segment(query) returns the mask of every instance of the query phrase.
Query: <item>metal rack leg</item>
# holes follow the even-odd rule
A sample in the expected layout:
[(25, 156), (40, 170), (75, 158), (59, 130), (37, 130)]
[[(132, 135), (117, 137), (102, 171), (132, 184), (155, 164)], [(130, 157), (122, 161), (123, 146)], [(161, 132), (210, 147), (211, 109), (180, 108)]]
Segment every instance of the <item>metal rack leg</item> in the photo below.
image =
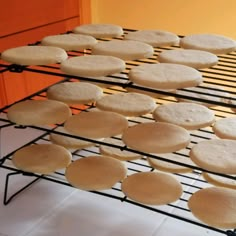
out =
[(36, 178), (32, 181), (19, 190), (9, 197), (6, 195), (8, 195), (8, 191), (9, 181), (10, 177), (14, 175), (22, 174), (22, 172), (20, 171), (15, 171), (17, 172), (8, 173), (6, 177), (5, 183), (4, 194), (3, 204), (5, 205), (9, 204), (12, 199), (14, 198), (20, 193), (29, 187), (34, 183), (40, 179), (42, 177), (40, 176)]

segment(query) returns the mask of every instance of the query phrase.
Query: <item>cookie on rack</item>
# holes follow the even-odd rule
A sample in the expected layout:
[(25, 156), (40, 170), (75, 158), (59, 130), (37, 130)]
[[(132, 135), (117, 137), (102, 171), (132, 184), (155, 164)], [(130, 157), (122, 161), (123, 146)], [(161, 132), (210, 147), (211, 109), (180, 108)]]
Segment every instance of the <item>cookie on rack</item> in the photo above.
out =
[(167, 46), (178, 45), (179, 41), (179, 37), (175, 34), (167, 31), (161, 30), (137, 30), (139, 31), (129, 32), (124, 35), (124, 39), (138, 41), (143, 42), (149, 44), (154, 47), (163, 47)]
[(69, 132), (76, 135), (88, 138), (105, 138), (110, 137), (121, 134), (126, 130), (128, 126), (128, 122), (126, 118), (123, 116), (117, 113), (105, 111), (93, 111), (89, 112), (82, 112), (76, 115), (74, 115), (67, 119), (64, 125), (65, 129)]
[(92, 36), (96, 38), (105, 38), (118, 37), (122, 35), (123, 35), (123, 29), (121, 26), (112, 24), (82, 24), (84, 25), (77, 26), (72, 30), (74, 33), (79, 34), (83, 34)]
[[(183, 102), (192, 102), (204, 105), (204, 106), (211, 107), (216, 106), (218, 105), (214, 102), (224, 103), (228, 103), (230, 96), (231, 95), (227, 92), (225, 90), (222, 86), (207, 84), (205, 87), (204, 84), (200, 84), (199, 86), (186, 88), (183, 90), (177, 90), (176, 93), (181, 97), (176, 97), (177, 100)], [(188, 96), (191, 98), (185, 98), (180, 95)], [(203, 101), (193, 99), (195, 98), (198, 99), (202, 99)]]
[(90, 77), (105, 76), (120, 72), (124, 70), (126, 66), (125, 62), (122, 60), (116, 57), (105, 55), (87, 55), (85, 56), (80, 56), (72, 57), (66, 60), (62, 63), (60, 68), (61, 70), (69, 75), (72, 75), (84, 77)]
[(178, 200), (182, 194), (182, 186), (176, 178), (170, 174), (159, 172), (140, 172), (131, 175), (124, 179), (122, 183), (121, 188), (124, 194), (129, 198), (133, 200), (143, 204), (154, 205), (161, 205), (168, 204), (174, 202)]
[(190, 198), (188, 202), (189, 209), (190, 209), (194, 216), (206, 224), (210, 226), (220, 228), (231, 229), (236, 227), (236, 203), (235, 205), (236, 197), (236, 190), (220, 187), (207, 187), (209, 188), (204, 188), (194, 193)]
[(216, 121), (213, 127), (212, 127), (215, 134), (216, 135), (220, 138), (227, 139), (231, 139), (236, 140), (236, 117), (226, 117), (228, 118), (223, 118)]
[(36, 173), (43, 174), (49, 174), (61, 169), (66, 168), (71, 162), (72, 155), (71, 154), (68, 150), (61, 146), (54, 144), (34, 144), (36, 145), (32, 145), (26, 146), (18, 150), (13, 154), (12, 161), (15, 166), (19, 169), (26, 172)]
[(63, 82), (65, 83), (60, 83), (53, 85), (47, 89), (47, 97), (48, 99), (60, 101), (70, 105), (75, 104), (81, 104), (92, 103), (96, 101), (101, 98), (103, 94), (103, 90), (99, 87), (93, 84), (85, 82)]
[[(103, 141), (106, 143), (111, 144), (111, 145), (106, 145), (104, 144), (99, 146), (99, 150), (102, 155), (109, 156), (117, 159), (121, 161), (129, 161), (134, 160), (141, 159), (143, 156), (139, 154), (125, 150), (121, 149), (126, 145), (121, 141), (123, 140), (111, 138), (108, 138)], [(115, 147), (111, 146), (112, 145), (115, 145)]]
[(210, 171), (225, 174), (232, 174), (232, 175), (236, 174), (236, 160), (235, 156), (236, 150), (236, 140), (220, 139), (211, 139), (213, 140), (202, 141), (197, 144), (193, 146), (190, 152), (190, 157), (195, 164), (204, 169)]
[(78, 50), (82, 50), (91, 48), (91, 47), (97, 43), (97, 41), (94, 37), (87, 35), (76, 34), (70, 33), (70, 34), (50, 35), (45, 37), (41, 40), (41, 44), (45, 46), (53, 46), (61, 48), (67, 51)]
[(184, 37), (180, 40), (180, 46), (183, 48), (190, 49), (194, 49), (207, 51), (216, 54), (226, 54), (232, 52), (236, 50), (236, 41), (228, 37), (222, 35), (214, 34), (210, 34), (204, 33), (206, 34), (196, 34), (188, 35)]
[[(67, 134), (70, 135), (75, 136), (64, 129), (64, 127), (58, 127), (55, 131), (60, 133), (51, 132), (49, 136), (50, 141), (55, 144), (62, 146), (68, 149), (81, 149), (89, 147), (96, 145), (96, 142), (87, 141), (80, 138), (66, 136)], [(100, 141), (103, 139), (97, 139)]]
[(129, 117), (145, 115), (151, 112), (156, 108), (156, 104), (155, 100), (151, 97), (147, 95), (136, 93), (115, 93), (117, 94), (108, 95), (104, 96), (98, 100), (97, 99), (96, 105), (100, 110), (109, 111), (115, 112)]
[(34, 45), (36, 46), (23, 46), (12, 48), (6, 50), (1, 53), (1, 59), (7, 62), (8, 62), (20, 65), (44, 65), (51, 64), (60, 63), (68, 58), (68, 56), (65, 50), (64, 49), (52, 46), (38, 46)]
[(167, 153), (174, 152), (187, 147), (190, 141), (190, 136), (189, 132), (185, 129), (179, 126), (172, 124), (161, 122), (149, 122), (147, 123), (142, 123), (132, 126), (125, 130), (122, 136), (122, 139), (125, 144), (132, 149), (134, 149), (142, 152), (153, 153)]
[(176, 89), (190, 87), (199, 85), (202, 81), (202, 74), (195, 69), (184, 65), (173, 64), (169, 63), (159, 63), (157, 64), (145, 64), (134, 67), (130, 70), (129, 75), (129, 79), (133, 82), (139, 85), (145, 86), (158, 89)]
[(182, 102), (178, 103), (168, 103), (158, 106), (153, 112), (153, 117), (156, 121), (161, 122), (165, 122), (174, 124), (185, 128), (186, 129), (191, 130), (195, 130), (209, 126), (213, 124), (215, 120), (215, 116), (213, 111), (206, 107), (202, 105), (194, 103), (189, 103)]
[(8, 110), (7, 115), (8, 119), (13, 122), (20, 125), (47, 125), (59, 123), (62, 123), (71, 116), (71, 111), (68, 105), (62, 102), (51, 100), (26, 100), (12, 105)]
[(148, 44), (141, 42), (130, 40), (110, 40), (112, 41), (108, 41), (100, 42), (93, 46), (92, 50), (92, 54), (95, 55), (107, 55), (116, 57), (121, 58), (121, 59), (126, 61), (131, 60), (135, 60), (149, 58), (153, 56), (154, 52), (154, 50), (152, 46)]
[[(232, 176), (226, 177), (218, 175), (205, 172), (203, 172), (202, 175), (205, 180), (209, 183), (216, 186), (223, 187), (231, 188), (236, 190), (236, 176)], [(234, 177), (234, 179), (230, 178), (228, 177)]]
[(75, 187), (84, 190), (103, 190), (112, 188), (118, 182), (123, 180), (126, 176), (127, 171), (125, 165), (120, 161), (113, 158), (102, 156), (89, 156), (77, 160), (72, 163), (67, 167), (65, 175), (69, 183)]
[(192, 67), (196, 69), (203, 69), (211, 67), (217, 64), (218, 62), (218, 58), (215, 54), (208, 52), (199, 50), (187, 49), (174, 49), (172, 50), (166, 50), (161, 52), (158, 56), (158, 61), (162, 63), (167, 63), (180, 64)]
[[(188, 173), (193, 171), (193, 168), (194, 164), (191, 160), (191, 159), (185, 156), (180, 155), (173, 153), (167, 153), (163, 154), (158, 154), (157, 158), (148, 157), (147, 159), (150, 166), (158, 170), (166, 172), (175, 173)], [(165, 160), (158, 159), (159, 156)], [(182, 165), (182, 164), (186, 164), (190, 166), (189, 167), (187, 166)], [(174, 161), (179, 163), (179, 164), (171, 162), (172, 161)], [(169, 163), (168, 161), (169, 159)]]

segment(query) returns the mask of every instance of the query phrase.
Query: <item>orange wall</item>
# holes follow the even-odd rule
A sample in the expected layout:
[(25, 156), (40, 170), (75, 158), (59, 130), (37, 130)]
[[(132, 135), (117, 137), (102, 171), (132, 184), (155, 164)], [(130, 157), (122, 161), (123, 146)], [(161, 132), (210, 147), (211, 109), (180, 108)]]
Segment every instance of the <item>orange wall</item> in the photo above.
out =
[(231, 37), (236, 38), (236, 15), (235, 11), (236, 7), (236, 0), (118, 0), (91, 0), (92, 4), (92, 23), (112, 23), (120, 25), (127, 28), (140, 29), (161, 29), (171, 31), (181, 35), (184, 35), (194, 33), (205, 33), (203, 32), (223, 34)]

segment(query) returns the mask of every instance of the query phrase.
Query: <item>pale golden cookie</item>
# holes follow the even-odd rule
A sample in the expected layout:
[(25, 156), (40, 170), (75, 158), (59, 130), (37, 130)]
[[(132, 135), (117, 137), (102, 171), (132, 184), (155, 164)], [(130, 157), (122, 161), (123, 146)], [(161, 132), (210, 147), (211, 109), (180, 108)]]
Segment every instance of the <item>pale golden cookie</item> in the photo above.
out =
[(179, 164), (177, 164), (169, 162), (162, 160), (157, 159), (148, 157), (147, 159), (150, 166), (158, 170), (173, 173), (185, 173), (192, 172), (193, 168), (184, 166), (182, 165), (180, 164), (182, 163), (192, 166), (194, 165), (190, 158), (175, 154), (171, 153), (168, 153), (164, 154), (159, 154), (158, 157), (161, 157), (167, 160), (170, 160), (175, 161), (181, 163)]
[(216, 135), (220, 138), (227, 139), (232, 139), (236, 140), (236, 117), (226, 117), (228, 118), (223, 118), (216, 121), (213, 127), (213, 130)]
[(50, 100), (27, 100), (15, 104), (10, 107), (7, 114), (8, 119), (13, 122), (17, 124), (24, 125), (47, 125), (59, 123), (63, 123), (65, 120), (71, 116), (71, 111), (69, 107), (64, 103), (58, 101)]
[(128, 128), (123, 134), (122, 139), (125, 144), (132, 149), (135, 149), (142, 152), (153, 153), (168, 153), (176, 151), (185, 148), (189, 144), (190, 140), (190, 136), (187, 130), (179, 126), (167, 123), (159, 122), (151, 122), (149, 123), (144, 123), (138, 124)]
[(64, 72), (70, 75), (89, 77), (105, 76), (120, 72), (124, 70), (126, 66), (125, 62), (122, 60), (118, 58), (110, 56), (100, 55), (85, 55), (87, 56), (82, 56), (72, 57), (64, 61), (61, 65), (60, 69)]
[(174, 50), (170, 50), (162, 51), (158, 56), (158, 61), (162, 63), (169, 63), (186, 65), (196, 69), (201, 69), (208, 68), (217, 64), (218, 62), (218, 57), (214, 54), (207, 52), (199, 50), (183, 49), (172, 49)]
[(110, 37), (118, 37), (122, 35), (123, 34), (123, 30), (121, 26), (112, 24), (84, 24), (74, 28), (73, 31), (75, 33), (81, 34), (90, 35), (97, 38)]
[(121, 134), (126, 130), (128, 126), (128, 122), (126, 118), (123, 116), (119, 114), (113, 112), (103, 111), (94, 111), (90, 112), (82, 112), (76, 115), (71, 116), (67, 121), (66, 121), (64, 126), (67, 131), (77, 135), (80, 136), (90, 138), (104, 138), (113, 136)]
[[(51, 142), (55, 144), (60, 145), (68, 149), (80, 149), (85, 148), (96, 145), (96, 143), (91, 142), (87, 141), (77, 138), (75, 138), (64, 135), (63, 134), (68, 134), (72, 135), (72, 134), (68, 132), (62, 127), (58, 127), (55, 131), (61, 132), (62, 134), (52, 133), (51, 132), (49, 137)], [(98, 139), (101, 140), (103, 139)]]
[(53, 144), (39, 144), (35, 145), (32, 145), (24, 147), (15, 152), (13, 155), (12, 161), (15, 166), (19, 169), (23, 171), (28, 172), (44, 174), (48, 174), (60, 169), (65, 168), (70, 164), (72, 158), (71, 154), (68, 150), (61, 146)]
[(155, 109), (156, 105), (156, 103), (154, 99), (147, 95), (135, 93), (116, 93), (118, 94), (107, 95), (98, 100), (96, 103), (97, 108), (102, 109), (100, 110), (111, 111), (116, 112), (125, 116), (139, 116), (144, 115), (151, 112)]
[(189, 200), (188, 205), (194, 216), (206, 224), (214, 227), (221, 228), (231, 229), (236, 227), (236, 190), (229, 189), (220, 187), (210, 187), (208, 188), (202, 189), (196, 192), (191, 196)]
[(195, 86), (199, 85), (202, 81), (202, 74), (195, 69), (187, 66), (175, 64), (167, 63), (160, 63), (156, 64), (145, 64), (138, 66), (132, 68), (129, 73), (129, 79), (133, 82), (140, 85), (146, 86), (151, 88), (162, 89), (175, 89)]
[(215, 121), (215, 116), (213, 111), (206, 107), (202, 105), (193, 103), (186, 103), (183, 102), (179, 103), (169, 103), (158, 106), (153, 112), (153, 116), (156, 121), (165, 122), (166, 122), (178, 125), (185, 128), (189, 130), (195, 130), (209, 126)]
[(182, 187), (180, 183), (172, 175), (160, 172), (141, 172), (130, 175), (126, 178), (122, 183), (121, 187), (124, 194), (129, 198), (133, 200), (144, 204), (153, 205), (162, 205), (177, 201), (182, 194)]
[(217, 54), (226, 54), (236, 50), (236, 41), (228, 37), (222, 35), (214, 34), (209, 34), (205, 33), (207, 34), (196, 34), (188, 35), (181, 39), (180, 42), (180, 46), (187, 49), (195, 49), (202, 50)]
[(100, 190), (109, 189), (113, 187), (117, 183), (123, 180), (126, 176), (126, 168), (124, 164), (118, 160), (109, 157), (101, 156), (91, 156), (82, 158), (75, 161), (68, 166), (65, 174), (66, 178), (71, 185), (80, 189), (85, 190)]
[(152, 46), (148, 44), (141, 42), (130, 40), (113, 40), (109, 41), (106, 41), (97, 43), (92, 49), (92, 54), (95, 55), (108, 55), (120, 58), (124, 60), (135, 60), (147, 58), (153, 56), (154, 52), (154, 50)]
[[(127, 150), (122, 150), (121, 148), (117, 147), (108, 146), (104, 144), (105, 145), (100, 145), (99, 150), (102, 155), (109, 156), (117, 159), (121, 161), (125, 161), (132, 160), (141, 159), (142, 157), (142, 155), (137, 154), (133, 152), (125, 151)], [(108, 138), (103, 141), (110, 144), (118, 145), (116, 146), (124, 147), (125, 145), (121, 140), (112, 138)]]
[(236, 174), (236, 160), (235, 156), (236, 150), (236, 140), (220, 139), (213, 139), (211, 140), (204, 141), (197, 143), (199, 144), (194, 145), (190, 152), (190, 157), (195, 164), (204, 169), (210, 171), (225, 174)]
[(19, 46), (21, 47), (11, 48), (6, 50), (1, 53), (1, 59), (8, 62), (21, 65), (43, 65), (59, 63), (67, 59), (68, 57), (66, 51), (60, 48), (51, 46)]
[(154, 47), (158, 47), (167, 46), (177, 45), (179, 42), (179, 37), (175, 34), (167, 31), (159, 30), (138, 30), (140, 31), (130, 32), (124, 35), (124, 39), (133, 40), (143, 42), (149, 44)]
[(65, 83), (61, 83), (53, 85), (47, 90), (47, 95), (48, 99), (50, 99), (60, 101), (69, 104), (81, 104), (90, 103), (94, 102), (102, 97), (103, 93), (103, 90), (99, 87), (90, 83), (82, 82), (63, 82)]
[[(233, 179), (226, 177), (220, 176), (218, 175), (205, 172), (203, 172), (202, 175), (205, 180), (209, 183), (213, 185), (221, 187), (225, 187), (229, 188), (236, 189), (236, 176), (234, 176), (234, 179)], [(232, 175), (231, 177), (233, 177)]]
[(41, 44), (43, 45), (50, 46), (55, 46), (63, 49), (67, 51), (74, 50), (82, 50), (90, 48), (97, 43), (97, 40), (93, 37), (92, 36), (76, 34), (70, 33), (70, 34), (50, 35), (45, 37), (41, 40)]

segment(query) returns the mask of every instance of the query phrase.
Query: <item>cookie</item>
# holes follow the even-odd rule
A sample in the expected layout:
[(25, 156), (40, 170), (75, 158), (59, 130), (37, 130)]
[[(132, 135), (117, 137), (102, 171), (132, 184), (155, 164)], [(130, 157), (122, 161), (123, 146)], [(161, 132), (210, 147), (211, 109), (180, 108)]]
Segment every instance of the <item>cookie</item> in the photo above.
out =
[(97, 40), (93, 37), (92, 36), (76, 34), (70, 33), (70, 34), (50, 35), (45, 37), (41, 40), (41, 44), (47, 46), (53, 46), (61, 48), (67, 51), (76, 50), (82, 50), (91, 48), (91, 47), (97, 43)]
[(187, 49), (174, 49), (172, 50), (166, 50), (161, 52), (158, 56), (158, 61), (162, 63), (167, 63), (180, 64), (192, 67), (192, 68), (199, 69), (209, 68), (217, 64), (218, 62), (218, 57), (214, 54), (207, 52), (199, 50)]
[(83, 158), (77, 160), (72, 163), (67, 167), (65, 175), (68, 182), (75, 187), (84, 190), (103, 190), (112, 188), (118, 182), (123, 180), (126, 176), (127, 171), (125, 165), (120, 161), (113, 158), (102, 156), (91, 156)]
[(172, 175), (164, 173), (158, 172), (140, 172), (131, 175), (124, 179), (122, 183), (121, 188), (124, 194), (129, 198), (133, 200), (143, 204), (154, 205), (161, 205), (168, 204), (174, 202), (178, 200), (182, 194), (182, 187), (180, 183)]
[(65, 83), (61, 83), (53, 85), (47, 90), (47, 97), (48, 99), (60, 101), (70, 105), (75, 104), (81, 104), (92, 103), (101, 98), (103, 94), (103, 90), (99, 87), (90, 83), (82, 82), (63, 82)]
[(88, 55), (86, 56), (80, 56), (72, 57), (64, 61), (61, 65), (60, 69), (64, 72), (70, 75), (89, 77), (105, 76), (120, 72), (124, 70), (126, 66), (124, 61), (118, 58), (112, 56), (98, 55)]
[(71, 111), (69, 107), (69, 106), (64, 103), (58, 101), (50, 100), (27, 100), (15, 104), (11, 106), (8, 110), (7, 115), (8, 119), (13, 122), (20, 125), (47, 125), (59, 123), (63, 123), (65, 120), (71, 116)]
[(143, 42), (149, 44), (154, 47), (160, 47), (176, 45), (179, 43), (179, 37), (175, 34), (167, 31), (161, 30), (140, 30), (138, 31), (132, 32), (128, 32), (128, 33), (124, 35), (124, 39), (138, 41)]
[(167, 63), (160, 63), (158, 64), (145, 64), (138, 66), (132, 68), (129, 73), (129, 80), (137, 84), (145, 86), (158, 89), (175, 89), (196, 86), (202, 82), (202, 74), (195, 69), (187, 66), (175, 64)]
[(136, 150), (143, 152), (152, 153), (168, 153), (176, 151), (185, 148), (189, 144), (190, 140), (190, 136), (187, 130), (179, 126), (167, 123), (161, 122), (150, 122), (146, 123), (141, 123), (130, 127), (124, 131), (122, 138), (123, 142), (129, 147)]
[(13, 154), (12, 161), (15, 166), (22, 171), (43, 174), (49, 174), (56, 171), (57, 170), (65, 168), (70, 164), (72, 156), (70, 152), (68, 150), (61, 146), (53, 144), (38, 144), (36, 145), (32, 145), (24, 147), (18, 150)]
[(116, 112), (125, 116), (131, 117), (132, 116), (139, 116), (144, 115), (151, 112), (155, 109), (156, 105), (156, 104), (155, 100), (147, 95), (135, 93), (119, 93), (115, 94), (109, 95), (103, 97), (96, 102), (97, 109), (98, 108), (102, 110)]
[(202, 105), (193, 103), (187, 103), (181, 102), (179, 103), (169, 103), (158, 106), (153, 112), (153, 116), (156, 121), (171, 123), (185, 128), (189, 130), (195, 130), (206, 127), (212, 125), (215, 120), (215, 116), (213, 111), (206, 107)]
[(129, 60), (135, 60), (148, 58), (153, 56), (154, 52), (154, 50), (152, 46), (148, 44), (141, 42), (130, 40), (110, 40), (112, 41), (108, 41), (100, 42), (93, 46), (92, 50), (92, 54), (95, 55), (107, 55), (117, 57), (126, 61)]
[(67, 54), (65, 50), (57, 47), (49, 46), (19, 46), (21, 47), (11, 48), (6, 50), (1, 53), (1, 59), (7, 62), (8, 62), (21, 65), (44, 65), (51, 64), (60, 63), (68, 58)]
[(228, 37), (222, 35), (214, 34), (210, 34), (204, 33), (206, 34), (196, 34), (188, 35), (184, 37), (180, 40), (180, 46), (187, 49), (195, 49), (207, 51), (216, 54), (226, 54), (232, 52), (236, 50), (236, 41)]

